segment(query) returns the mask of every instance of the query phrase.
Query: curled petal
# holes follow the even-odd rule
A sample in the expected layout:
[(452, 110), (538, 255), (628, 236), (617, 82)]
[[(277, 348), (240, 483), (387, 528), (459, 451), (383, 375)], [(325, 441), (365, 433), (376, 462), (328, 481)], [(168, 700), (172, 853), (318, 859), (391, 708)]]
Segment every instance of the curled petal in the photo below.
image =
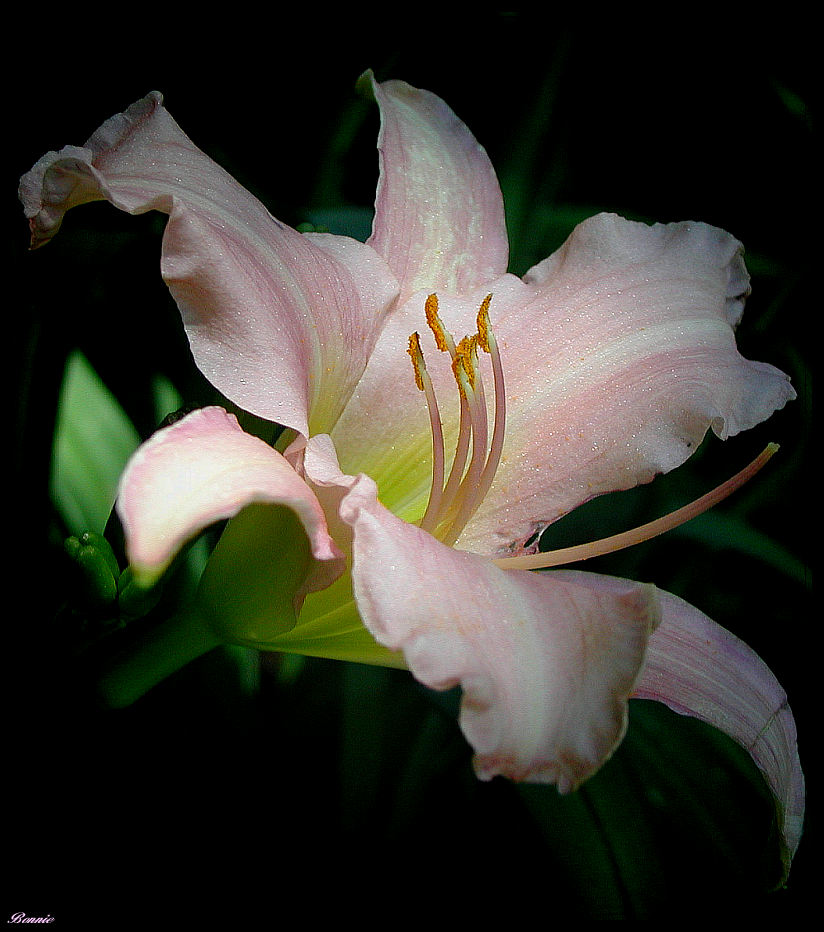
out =
[(485, 780), (499, 774), (520, 780), (555, 783), (564, 793), (590, 776), (607, 759), (625, 733), (628, 697), (636, 681), (648, 638), (657, 621), (657, 604), (653, 588), (615, 581), (613, 589), (603, 591), (579, 581), (568, 582), (563, 573), (545, 574), (502, 571), (485, 559), (448, 548), (418, 528), (398, 519), (376, 502), (374, 485), (369, 479), (340, 476), (340, 487), (350, 490), (341, 500), (340, 515), (353, 529), (353, 590), (363, 622), (379, 643), (402, 654), (415, 677), (431, 688), (444, 689), (460, 684), (463, 689), (460, 724), (475, 753), (476, 772)]
[(65, 211), (76, 205), (102, 199), (131, 214), (156, 209), (170, 215), (164, 235), (161, 271), (180, 307), (197, 365), (219, 390), (243, 408), (304, 433), (330, 428), (359, 378), (385, 315), (397, 293), (397, 285), (385, 262), (370, 247), (344, 237), (300, 234), (272, 218), (263, 205), (192, 143), (162, 106), (161, 96), (155, 92), (106, 122), (84, 145), (46, 154), (21, 181), (20, 193), (32, 230), (32, 246), (41, 245), (56, 234)]
[(153, 435), (132, 457), (121, 479), (117, 508), (125, 532), (129, 561), (137, 577), (149, 583), (159, 576), (184, 544), (209, 525), (234, 516), (251, 503), (269, 503), (286, 506), (298, 517), (308, 539), (312, 559), (304, 584), (295, 586), (300, 593), (328, 586), (342, 571), (342, 557), (329, 535), (323, 511), (312, 491), (278, 452), (241, 429), (235, 417), (216, 407), (201, 409)]
[(723, 731), (748, 751), (767, 782), (775, 802), (786, 877), (802, 833), (805, 803), (804, 779), (798, 753), (795, 722), (784, 691), (768, 667), (748, 646), (687, 603), (668, 593), (661, 593), (662, 622), (651, 639), (645, 668), (633, 696), (660, 701), (678, 713), (700, 719)]
[(507, 271), (508, 245), (502, 197), (495, 173), (486, 153), (467, 128), (439, 97), (398, 80), (376, 83), (369, 72), (363, 78), (380, 106), (381, 126), (379, 138), (380, 168), (373, 233), (368, 242), (386, 259), (401, 284), (401, 301), (420, 289), (465, 293)]

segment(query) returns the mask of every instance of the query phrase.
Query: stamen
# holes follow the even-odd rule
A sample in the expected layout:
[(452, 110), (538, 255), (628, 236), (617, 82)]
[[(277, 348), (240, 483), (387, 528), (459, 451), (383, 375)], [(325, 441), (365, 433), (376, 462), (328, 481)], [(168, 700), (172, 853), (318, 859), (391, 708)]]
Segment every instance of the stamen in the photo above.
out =
[(485, 352), (490, 353), (490, 331), (488, 311), (492, 298), (492, 294), (488, 294), (481, 303), (477, 316), (477, 339), (480, 346)]
[[(497, 344), (489, 321), (488, 310), (492, 297), (490, 293), (483, 301), (477, 314), (477, 332), (472, 338), (473, 349), (479, 346), (491, 356), (493, 370), (495, 407), (492, 438), (483, 468), (479, 471), (470, 471), (462, 484), (458, 499), (459, 510), (441, 539), (448, 543), (454, 543), (485, 497), (490, 488), (500, 461), (503, 447), (506, 413), (505, 392), (502, 366)], [(482, 436), (485, 450), (487, 442), (486, 402), (483, 393), (483, 386), (478, 370), (479, 406), (476, 437)], [(476, 425), (473, 419), (473, 433)], [(473, 463), (480, 462), (473, 457)], [(474, 365), (477, 369), (477, 358)]]
[[(418, 388), (426, 392), (433, 430), (433, 486), (426, 512), (420, 523), (421, 527), (448, 544), (454, 543), (488, 491), (500, 460), (504, 434), (505, 408), (502, 368), (496, 342), (489, 323), (488, 310), (493, 295), (488, 295), (483, 301), (477, 314), (477, 333), (463, 338), (457, 345), (440, 320), (437, 294), (430, 294), (425, 303), (426, 318), (439, 349), (450, 354), (453, 374), (459, 390), (460, 402), (460, 418), (455, 453), (445, 486), (442, 485), (444, 471), (442, 430), (433, 388), (426, 370), (417, 333), (410, 337), (409, 353), (412, 358)], [(478, 346), (491, 355), (495, 387), (495, 419), (490, 443), (486, 397), (478, 361)]]
[(456, 379), (459, 379), (458, 368), (462, 369), (466, 376), (473, 391), (476, 387), (477, 361), (477, 337), (465, 337), (461, 339), (457, 346), (452, 366)]
[(468, 456), (470, 440), (473, 434), (469, 405), (464, 390), (460, 391), (461, 405), (459, 428), (455, 454), (443, 493), (441, 508), (442, 512), (449, 511), (460, 489)]
[(650, 539), (675, 528), (705, 512), (741, 487), (755, 475), (779, 449), (778, 444), (770, 444), (748, 466), (710, 492), (691, 503), (667, 515), (634, 529), (590, 543), (547, 552), (494, 559), (495, 564), (504, 569), (537, 569), (577, 562), (621, 550)]
[(492, 438), (486, 464), (479, 483), (478, 494), (478, 503), (484, 499), (491, 485), (501, 458), (504, 439), (506, 415), (506, 405), (503, 369), (496, 339), (489, 321), (488, 310), (492, 297), (491, 293), (482, 302), (477, 317), (478, 343), (484, 351), (490, 354), (493, 372), (495, 411)]
[(478, 504), (476, 493), (486, 461), (488, 437), (487, 414), (477, 362), (474, 338), (464, 338), (458, 346), (458, 356), (453, 369), (462, 395), (467, 401), (472, 437), (472, 454), (468, 468), (452, 501), (444, 502), (444, 519), (437, 535), (443, 542), (451, 545), (455, 541)]
[(432, 294), (427, 297), (425, 304), (425, 312), (427, 323), (435, 336), (436, 344), (439, 350), (444, 351), (449, 351), (454, 360), (455, 352), (455, 346), (454, 341), (451, 335), (444, 327), (439, 315), (439, 306), (438, 299), (436, 294)]
[[(466, 399), (472, 424), (473, 434), (477, 434), (485, 452), (488, 439), (488, 431), (485, 395), (478, 364), (477, 348), (478, 344), (477, 335), (462, 338), (456, 349), (456, 356), (453, 362), (453, 370), (462, 398)], [(463, 376), (458, 372), (459, 368), (465, 376), (466, 387)]]
[[(441, 499), (441, 508), (443, 512), (449, 509), (458, 492), (463, 476), (468, 454), (471, 431), (471, 422), (468, 403), (464, 392), (460, 390), (460, 415), (458, 436), (455, 454)], [(427, 297), (425, 304), (426, 320), (433, 333), (437, 346), (441, 351), (450, 353), (454, 374), (457, 351), (453, 337), (444, 327), (439, 315), (439, 305), (437, 295), (433, 293)]]
[(414, 372), (416, 386), (420, 391), (424, 391), (423, 373), (426, 369), (420, 345), (420, 335), (416, 332), (409, 336), (409, 343), (407, 351), (412, 361)]
[(416, 387), (425, 393), (429, 412), (432, 435), (432, 482), (428, 504), (420, 526), (427, 530), (435, 523), (441, 507), (444, 477), (444, 448), (442, 424), (432, 382), (427, 370), (421, 349), (419, 335), (416, 331), (410, 336), (408, 352), (412, 360), (415, 375)]

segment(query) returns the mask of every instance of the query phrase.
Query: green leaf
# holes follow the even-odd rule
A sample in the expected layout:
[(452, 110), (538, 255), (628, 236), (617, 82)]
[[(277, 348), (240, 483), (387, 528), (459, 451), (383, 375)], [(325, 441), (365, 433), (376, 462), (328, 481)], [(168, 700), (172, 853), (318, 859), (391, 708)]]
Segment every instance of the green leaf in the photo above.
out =
[(137, 447), (140, 439), (135, 428), (115, 398), (83, 355), (76, 351), (69, 357), (62, 387), (54, 440), (51, 481), (51, 495), (70, 532), (76, 534), (104, 529), (114, 502), (119, 477), (127, 460)]

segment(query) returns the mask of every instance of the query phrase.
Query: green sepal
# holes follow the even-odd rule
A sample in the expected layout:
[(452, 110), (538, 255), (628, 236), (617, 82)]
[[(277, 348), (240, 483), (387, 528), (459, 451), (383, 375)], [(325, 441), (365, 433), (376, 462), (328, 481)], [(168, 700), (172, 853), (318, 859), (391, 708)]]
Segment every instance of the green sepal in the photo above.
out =
[(209, 560), (200, 582), (197, 599), (201, 611), (224, 642), (261, 647), (294, 627), (296, 620), (296, 595), (304, 584), (310, 557), (309, 542), (304, 527), (292, 509), (282, 505), (255, 503), (244, 509), (228, 523)]

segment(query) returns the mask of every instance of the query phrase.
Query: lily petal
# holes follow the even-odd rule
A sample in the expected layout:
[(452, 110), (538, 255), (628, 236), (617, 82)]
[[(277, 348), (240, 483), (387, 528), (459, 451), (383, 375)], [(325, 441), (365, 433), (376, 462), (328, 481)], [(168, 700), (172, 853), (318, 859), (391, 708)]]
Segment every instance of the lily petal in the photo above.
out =
[[(339, 514), (353, 529), (353, 586), (360, 616), (377, 641), (392, 650), (403, 652), (408, 667), (420, 682), (437, 690), (462, 685), (461, 728), (475, 751), (475, 771), (485, 780), (499, 774), (520, 780), (556, 783), (562, 792), (570, 791), (598, 769), (618, 744), (626, 727), (628, 697), (635, 685), (649, 635), (657, 622), (657, 602), (654, 588), (616, 580), (610, 590), (577, 580), (568, 583), (565, 575), (502, 571), (483, 558), (449, 548), (416, 527), (397, 518), (377, 502), (375, 485), (367, 476), (338, 476), (338, 486), (344, 491)], [(324, 463), (326, 481), (332, 481), (327, 456)], [(307, 455), (307, 475), (313, 470), (312, 458)], [(313, 438), (309, 445), (319, 446), (323, 438)]]
[[(525, 277), (537, 291), (523, 308), (504, 308), (494, 322), (504, 362), (508, 389), (516, 399), (507, 420), (509, 443), (494, 486), (460, 545), (474, 550), (495, 533), (501, 546), (530, 538), (541, 527), (594, 496), (643, 483), (680, 465), (695, 451), (710, 427), (722, 440), (763, 421), (796, 395), (786, 375), (768, 364), (749, 361), (738, 353), (733, 328), (740, 318), (749, 285), (740, 243), (723, 231), (702, 223), (644, 224), (601, 213), (579, 225), (562, 248)], [(522, 351), (526, 333), (536, 352)]]
[(328, 532), (324, 513), (314, 494), (281, 454), (241, 429), (235, 417), (217, 406), (198, 410), (155, 434), (140, 447), (127, 466), (120, 483), (117, 506), (127, 542), (127, 555), (137, 579), (149, 584), (160, 575), (183, 545), (198, 533), (215, 522), (235, 516), (254, 501), (286, 506), (298, 517), (308, 539), (312, 558), (304, 580), (293, 583), (298, 594), (327, 586), (343, 572), (344, 560)]
[(70, 147), (45, 155), (21, 181), (20, 195), (31, 224), (33, 246), (40, 246), (55, 235), (68, 208), (101, 198), (134, 215), (155, 209), (170, 215), (163, 238), (162, 272), (180, 308), (197, 365), (219, 390), (242, 408), (305, 434), (330, 427), (360, 376), (382, 322), (397, 293), (397, 285), (385, 262), (370, 247), (345, 237), (300, 234), (274, 219), (260, 202), (189, 141), (162, 105), (161, 95), (154, 92), (103, 124), (82, 148)]
[(651, 638), (644, 671), (634, 691), (634, 696), (662, 702), (678, 713), (695, 717), (723, 731), (748, 751), (767, 782), (775, 801), (785, 874), (789, 869), (802, 834), (804, 807), (804, 780), (798, 752), (796, 726), (785, 692), (770, 670), (751, 648), (692, 606), (673, 595), (661, 592), (662, 622)]
[(368, 241), (387, 261), (401, 285), (401, 302), (420, 289), (466, 293), (506, 272), (508, 260), (508, 244), (502, 196), (490, 159), (465, 125), (438, 96), (396, 80), (377, 83), (369, 72), (364, 76), (380, 108), (381, 124), (379, 137), (380, 171), (373, 231)]
[[(745, 359), (736, 348), (734, 332), (749, 285), (738, 241), (722, 231), (698, 222), (649, 226), (602, 213), (579, 225), (564, 246), (522, 280), (506, 274), (469, 296), (439, 296), (442, 322), (458, 338), (475, 330), (474, 316), (485, 290), (493, 293), (489, 312), (502, 358), (508, 400), (504, 453), (491, 490), (457, 542), (459, 548), (489, 554), (517, 552), (549, 524), (594, 496), (644, 483), (686, 461), (710, 428), (723, 439), (760, 422), (796, 395), (786, 375), (770, 365)], [(436, 351), (423, 325), (425, 292), (420, 292), (390, 316), (359, 386), (333, 433), (343, 470), (362, 469), (378, 481), (382, 500), (389, 508), (406, 507), (392, 485), (412, 490), (415, 503), (403, 517), (418, 518), (429, 482), (429, 434), (426, 406), (414, 384), (405, 351), (407, 335), (419, 329), (431, 380), (439, 397), (447, 452), (453, 448), (458, 410), (454, 380), (447, 359)], [(392, 462), (380, 460), (380, 452), (392, 451)], [(391, 396), (394, 402), (388, 407), (379, 400)]]

